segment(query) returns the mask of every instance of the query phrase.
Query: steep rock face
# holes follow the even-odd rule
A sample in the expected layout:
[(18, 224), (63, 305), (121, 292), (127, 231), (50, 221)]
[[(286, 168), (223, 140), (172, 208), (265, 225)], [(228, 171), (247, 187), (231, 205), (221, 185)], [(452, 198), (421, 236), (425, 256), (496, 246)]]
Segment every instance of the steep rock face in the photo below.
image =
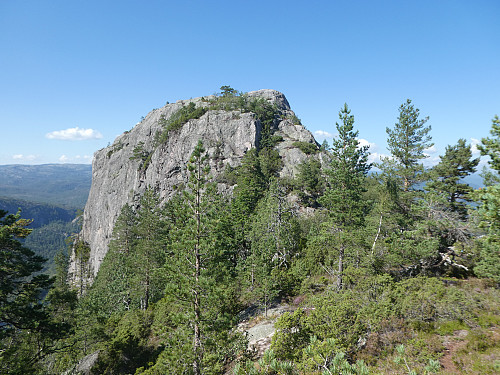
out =
[[(88, 281), (92, 282), (107, 251), (114, 224), (124, 204), (136, 205), (140, 197), (148, 186), (153, 186), (166, 201), (173, 195), (176, 186), (186, 182), (187, 178), (185, 166), (197, 142), (201, 139), (211, 158), (212, 175), (216, 175), (222, 172), (227, 164), (237, 166), (246, 152), (252, 148), (258, 147), (262, 125), (254, 114), (235, 111), (210, 110), (198, 119), (191, 119), (179, 129), (171, 133), (165, 143), (155, 147), (155, 135), (162, 130), (161, 117), (167, 118), (191, 101), (202, 107), (206, 101), (198, 98), (166, 105), (162, 108), (153, 110), (138, 124), (132, 130), (117, 137), (112, 145), (95, 153), (92, 165), (92, 184), (88, 200), (84, 210), (83, 225), (79, 239), (89, 245)], [(295, 117), (284, 95), (274, 90), (261, 90), (248, 93), (248, 97), (263, 98), (277, 106), (282, 114), (275, 133), (284, 139), (277, 147), (284, 163), (281, 175), (292, 177), (296, 172), (296, 168), (307, 156), (292, 144), (297, 141), (317, 144), (310, 132), (301, 125), (294, 124), (291, 119)], [(138, 147), (150, 153), (150, 160), (144, 168), (141, 160), (131, 160)], [(80, 270), (77, 259), (73, 256), (70, 266), (73, 282), (77, 281)]]

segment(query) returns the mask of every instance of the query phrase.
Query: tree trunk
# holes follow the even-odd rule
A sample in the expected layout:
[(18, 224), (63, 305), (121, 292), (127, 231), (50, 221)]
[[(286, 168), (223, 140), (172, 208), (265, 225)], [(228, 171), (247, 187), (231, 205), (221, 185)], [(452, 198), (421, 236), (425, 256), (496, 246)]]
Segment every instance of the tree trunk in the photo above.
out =
[(337, 285), (337, 289), (340, 290), (343, 288), (343, 272), (344, 264), (343, 266), (344, 258), (344, 254), (345, 248), (343, 244), (340, 246), (339, 261), (338, 266)]
[(196, 199), (195, 212), (197, 224), (196, 243), (194, 251), (195, 259), (195, 267), (194, 274), (195, 278), (194, 293), (194, 334), (193, 343), (194, 355), (193, 370), (195, 375), (201, 375), (201, 364), (202, 360), (200, 327), (201, 319), (200, 296), (200, 278), (201, 268), (200, 241), (202, 233), (201, 232), (201, 190), (200, 182), (201, 174), (201, 165), (198, 163), (198, 171), (196, 193)]

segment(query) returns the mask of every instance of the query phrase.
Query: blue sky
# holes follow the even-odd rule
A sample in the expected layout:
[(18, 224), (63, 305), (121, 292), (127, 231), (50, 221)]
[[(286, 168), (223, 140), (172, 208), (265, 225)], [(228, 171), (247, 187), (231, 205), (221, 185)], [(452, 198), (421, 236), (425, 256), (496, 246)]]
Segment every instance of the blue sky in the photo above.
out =
[(454, 1), (259, 1), (67, 1), (16, 1), (0, 0), (0, 164), (88, 163), (94, 152), (112, 142), (116, 136), (129, 129), (151, 110), (173, 101), (212, 94), (225, 84), (246, 92), (270, 87), (283, 92), (302, 123), (322, 141), (320, 134), (334, 134), (339, 109), (346, 101), (354, 114), (360, 138), (371, 144), (374, 157), (386, 153), (386, 127), (393, 127), (398, 115), (398, 108), (408, 97), (429, 121), (435, 146), (430, 152), (430, 164), (461, 137), (473, 142), (488, 136), (493, 116), (500, 113), (500, 2), (496, 0)]

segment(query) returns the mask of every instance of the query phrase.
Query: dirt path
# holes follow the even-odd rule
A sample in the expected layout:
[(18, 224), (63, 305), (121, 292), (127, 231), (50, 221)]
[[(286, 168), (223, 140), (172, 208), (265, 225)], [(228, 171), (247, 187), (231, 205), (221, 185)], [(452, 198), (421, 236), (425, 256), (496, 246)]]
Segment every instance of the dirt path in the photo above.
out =
[(454, 354), (462, 348), (466, 346), (467, 342), (466, 337), (468, 334), (468, 330), (461, 330), (455, 332), (453, 336), (446, 336), (443, 344), (445, 345), (444, 356), (440, 360), (441, 366), (443, 367), (442, 374), (457, 374), (461, 372), (456, 366), (453, 360)]

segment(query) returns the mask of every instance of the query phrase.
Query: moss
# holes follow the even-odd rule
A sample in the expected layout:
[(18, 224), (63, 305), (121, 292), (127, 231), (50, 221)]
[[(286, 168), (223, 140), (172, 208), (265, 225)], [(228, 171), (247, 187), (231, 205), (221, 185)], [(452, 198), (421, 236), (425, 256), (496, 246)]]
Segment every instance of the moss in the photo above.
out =
[(445, 321), (440, 323), (435, 330), (436, 333), (443, 336), (446, 335), (451, 335), (456, 331), (467, 329), (468, 329), (468, 326), (463, 323), (462, 321), (458, 320), (452, 320), (450, 321)]

